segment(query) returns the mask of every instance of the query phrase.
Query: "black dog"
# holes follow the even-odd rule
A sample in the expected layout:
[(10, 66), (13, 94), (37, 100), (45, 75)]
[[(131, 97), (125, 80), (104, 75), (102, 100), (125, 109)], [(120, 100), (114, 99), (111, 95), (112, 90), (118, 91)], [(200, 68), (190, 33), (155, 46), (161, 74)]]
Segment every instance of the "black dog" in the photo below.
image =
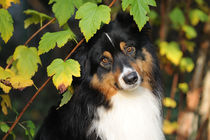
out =
[(122, 13), (118, 15), (116, 20), (108, 25), (104, 25), (102, 29), (87, 43), (83, 44), (76, 55), (76, 59), (81, 63), (82, 75), (80, 79), (76, 79), (77, 84), (75, 84), (76, 90), (73, 96), (69, 102), (58, 110), (55, 108), (51, 110), (35, 138), (35, 140), (165, 140), (162, 130), (161, 97), (162, 91), (159, 68), (158, 61), (153, 46), (150, 41), (148, 35), (146, 27), (140, 32), (130, 16)]

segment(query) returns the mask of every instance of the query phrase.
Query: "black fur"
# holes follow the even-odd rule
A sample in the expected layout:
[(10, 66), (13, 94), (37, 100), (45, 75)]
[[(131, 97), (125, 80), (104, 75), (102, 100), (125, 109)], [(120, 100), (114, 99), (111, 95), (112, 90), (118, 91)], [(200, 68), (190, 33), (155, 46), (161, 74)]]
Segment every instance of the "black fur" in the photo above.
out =
[[(162, 92), (160, 77), (159, 67), (157, 58), (153, 47), (148, 36), (148, 30), (151, 28), (147, 25), (140, 33), (136, 25), (132, 20), (132, 17), (124, 14), (119, 14), (116, 20), (108, 25), (104, 25), (101, 30), (97, 32), (97, 33), (88, 43), (84, 43), (78, 50), (75, 54), (74, 59), (77, 59), (81, 65), (81, 77), (74, 80), (75, 93), (69, 102), (58, 110), (56, 110), (56, 107), (52, 108), (45, 120), (43, 124), (37, 134), (34, 140), (100, 140), (93, 131), (92, 135), (87, 136), (87, 132), (93, 119), (98, 117), (95, 115), (96, 109), (100, 106), (105, 106), (108, 110), (109, 106), (109, 102), (103, 94), (97, 90), (93, 88), (90, 84), (93, 74), (97, 73), (99, 77), (104, 74), (107, 70), (103, 68), (99, 68), (99, 59), (102, 51), (106, 48), (112, 49), (116, 49), (109, 43), (104, 35), (105, 32), (110, 34), (113, 38), (115, 44), (119, 44), (121, 41), (125, 41), (139, 47), (138, 50), (145, 48), (153, 57), (153, 61), (152, 76), (153, 78), (150, 82), (154, 94), (160, 98), (161, 98), (160, 92)], [(139, 50), (137, 55), (144, 59), (145, 59), (143, 54)]]

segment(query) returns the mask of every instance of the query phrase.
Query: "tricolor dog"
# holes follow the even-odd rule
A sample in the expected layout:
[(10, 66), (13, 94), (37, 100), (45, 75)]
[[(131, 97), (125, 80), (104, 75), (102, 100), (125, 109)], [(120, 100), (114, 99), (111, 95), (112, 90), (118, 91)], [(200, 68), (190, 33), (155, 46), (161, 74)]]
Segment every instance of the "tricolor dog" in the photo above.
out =
[(149, 40), (147, 27), (144, 27), (141, 33), (130, 16), (120, 13), (115, 20), (108, 25), (103, 26), (88, 43), (84, 43), (75, 54), (75, 59), (77, 59), (81, 65), (81, 76), (79, 79), (75, 79), (75, 92), (69, 102), (60, 108), (56, 110), (56, 107), (51, 110), (40, 129), (35, 138), (35, 140), (164, 140), (165, 138), (162, 129), (162, 108), (161, 103), (162, 91), (158, 61), (153, 45)]

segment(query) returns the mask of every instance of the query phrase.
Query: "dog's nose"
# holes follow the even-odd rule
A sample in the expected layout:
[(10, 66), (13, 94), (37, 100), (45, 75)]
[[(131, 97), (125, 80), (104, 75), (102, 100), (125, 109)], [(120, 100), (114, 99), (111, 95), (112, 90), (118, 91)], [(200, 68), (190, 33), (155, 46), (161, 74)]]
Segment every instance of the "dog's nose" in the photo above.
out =
[(136, 72), (132, 72), (128, 74), (123, 77), (124, 82), (129, 85), (135, 84), (137, 82), (138, 78), (137, 73)]

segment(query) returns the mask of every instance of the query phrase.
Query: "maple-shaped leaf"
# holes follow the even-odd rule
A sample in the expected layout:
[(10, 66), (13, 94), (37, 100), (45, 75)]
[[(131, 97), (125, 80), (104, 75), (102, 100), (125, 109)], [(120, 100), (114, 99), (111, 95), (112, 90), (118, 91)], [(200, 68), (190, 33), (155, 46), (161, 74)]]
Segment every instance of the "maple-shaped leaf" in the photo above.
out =
[(73, 39), (76, 40), (75, 37), (74, 33), (72, 32), (70, 28), (65, 29), (67, 30), (55, 32), (53, 33), (49, 33), (49, 32), (44, 34), (42, 37), (40, 42), (39, 43), (38, 50), (38, 54), (42, 54), (47, 52), (54, 48), (55, 48), (56, 45), (60, 48), (65, 45), (68, 41)]
[(42, 23), (46, 20), (50, 20), (53, 18), (43, 13), (41, 13), (37, 11), (29, 9), (27, 10), (26, 10), (23, 12), (27, 15), (31, 15), (31, 17), (30, 17), (25, 20), (24, 21), (24, 28), (28, 28), (31, 24), (36, 24), (40, 23), (40, 26), (42, 26)]
[(17, 75), (10, 77), (9, 80), (11, 84), (14, 89), (20, 89), (21, 90), (29, 86), (32, 86), (33, 85), (33, 81), (27, 77), (26, 77), (22, 75)]
[(2, 7), (6, 9), (10, 7), (11, 5), (11, 3), (18, 4), (20, 3), (20, 0), (0, 0), (0, 5), (2, 5)]
[(53, 82), (57, 89), (62, 93), (67, 89), (67, 87), (71, 85), (72, 81), (72, 75), (76, 77), (80, 77), (80, 64), (76, 61), (72, 59), (70, 59), (64, 62), (62, 59), (55, 59), (47, 68), (48, 77), (49, 76), (53, 76)]
[(52, 7), (52, 11), (54, 12), (55, 16), (56, 17), (58, 21), (60, 26), (64, 25), (68, 20), (74, 13), (75, 9), (75, 7), (78, 8), (82, 5), (82, 0), (50, 0), (49, 3), (50, 4), (54, 3)]
[(13, 34), (14, 29), (13, 25), (13, 21), (12, 17), (8, 11), (4, 9), (0, 9), (0, 32), (1, 36), (5, 43), (7, 43), (9, 39), (10, 39)]
[(2, 82), (6, 80), (10, 77), (16, 75), (10, 70), (8, 69), (4, 70), (1, 66), (0, 68), (0, 88), (2, 88), (2, 89), (5, 93), (9, 93), (9, 92), (11, 89), (11, 87), (4, 84)]
[(137, 24), (140, 31), (149, 19), (149, 17), (147, 16), (150, 11), (149, 6), (156, 6), (156, 4), (155, 0), (122, 0), (122, 8), (124, 12), (130, 5), (130, 15), (133, 15), (133, 17), (136, 23)]
[(96, 32), (96, 31), (100, 29), (102, 23), (108, 24), (109, 23), (111, 19), (110, 17), (110, 13), (111, 9), (108, 6), (104, 5), (97, 6), (97, 4), (89, 2), (87, 2), (79, 8), (79, 9), (76, 13), (76, 19), (82, 19), (79, 22), (79, 26), (81, 30), (85, 37), (86, 41), (88, 41)]
[(24, 75), (26, 77), (31, 78), (35, 73), (38, 69), (38, 64), (41, 64), (41, 61), (36, 48), (35, 47), (31, 47), (29, 48), (23, 45), (19, 45), (21, 46), (16, 47), (13, 57), (14, 60), (17, 60), (17, 64), (16, 65), (18, 70), (18, 74), (20, 75)]
[(2, 111), (4, 114), (5, 115), (9, 114), (8, 113), (7, 108), (11, 108), (10, 109), (12, 108), (11, 101), (9, 95), (0, 95), (1, 99), (2, 97), (1, 101), (1, 105)]

